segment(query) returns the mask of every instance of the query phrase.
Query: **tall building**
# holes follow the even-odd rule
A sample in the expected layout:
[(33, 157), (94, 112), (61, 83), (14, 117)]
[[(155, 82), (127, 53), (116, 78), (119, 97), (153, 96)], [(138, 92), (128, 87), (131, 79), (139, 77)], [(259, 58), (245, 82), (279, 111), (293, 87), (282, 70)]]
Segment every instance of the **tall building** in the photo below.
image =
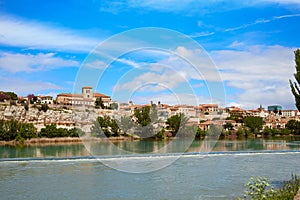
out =
[(94, 93), (92, 89), (92, 87), (88, 86), (84, 86), (86, 87), (82, 87), (82, 94), (74, 94), (66, 93), (58, 94), (57, 97), (57, 102), (58, 104), (69, 105), (78, 105), (94, 106), (97, 98), (100, 98), (105, 106), (110, 106), (111, 99), (110, 96), (108, 96), (104, 94), (98, 93)]

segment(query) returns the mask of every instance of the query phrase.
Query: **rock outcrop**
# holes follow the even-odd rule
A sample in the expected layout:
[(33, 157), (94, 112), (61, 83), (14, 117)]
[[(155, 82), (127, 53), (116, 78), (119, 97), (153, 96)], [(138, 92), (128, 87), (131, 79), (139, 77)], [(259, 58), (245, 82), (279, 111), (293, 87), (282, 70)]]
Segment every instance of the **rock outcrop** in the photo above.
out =
[(59, 108), (53, 108), (49, 109), (45, 112), (38, 109), (39, 108), (30, 107), (28, 111), (22, 106), (18, 106), (0, 105), (0, 120), (15, 120), (26, 123), (30, 123), (34, 124), (37, 129), (39, 130), (47, 125), (51, 124), (55, 124), (59, 127), (66, 128), (70, 128), (77, 127), (85, 129), (88, 131), (92, 125), (97, 116), (95, 110), (91, 110), (83, 109), (74, 110)]

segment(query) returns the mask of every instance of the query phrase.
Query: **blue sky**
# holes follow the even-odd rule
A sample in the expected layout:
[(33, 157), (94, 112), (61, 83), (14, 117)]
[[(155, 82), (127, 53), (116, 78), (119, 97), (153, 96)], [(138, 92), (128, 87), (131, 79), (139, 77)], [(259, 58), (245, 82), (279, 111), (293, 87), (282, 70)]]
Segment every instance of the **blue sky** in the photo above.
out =
[[(150, 27), (158, 27), (176, 31), (190, 37), (198, 43), (211, 59), (221, 79), (205, 78), (200, 78), (193, 73), (182, 60), (169, 52), (140, 50), (140, 52), (130, 52), (116, 59), (105, 71), (95, 90), (111, 96), (120, 101), (127, 101), (132, 98), (136, 103), (145, 103), (151, 100), (172, 104), (181, 103), (196, 103), (189, 101), (189, 95), (194, 94), (198, 103), (220, 102), (223, 106), (236, 105), (246, 108), (256, 108), (261, 104), (265, 107), (272, 104), (280, 104), (286, 109), (295, 109), (293, 96), (290, 91), (288, 80), (292, 78), (295, 68), (293, 51), (300, 46), (300, 1), (296, 0), (213, 0), (209, 1), (191, 0), (184, 1), (174, 0), (163, 1), (157, 0), (126, 0), (120, 1), (86, 0), (47, 1), (31, 0), (22, 1), (16, 0), (0, 0), (0, 90), (13, 91), (20, 95), (35, 94), (49, 94), (55, 96), (59, 93), (72, 92), (81, 68), (86, 64), (89, 56), (94, 55), (98, 45), (115, 35), (137, 28)], [(192, 61), (205, 63), (199, 57), (197, 49), (190, 49), (184, 46), (179, 45), (167, 49), (179, 56), (187, 57)], [(221, 81), (224, 86), (226, 97), (225, 102), (211, 97), (207, 84), (211, 85)], [(123, 47), (134, 41), (118, 41), (118, 45)], [(187, 101), (179, 102), (175, 99), (182, 96)], [(131, 95), (121, 96), (126, 90), (131, 91)], [(194, 93), (186, 92), (190, 86)], [(157, 66), (163, 66), (159, 71)]]

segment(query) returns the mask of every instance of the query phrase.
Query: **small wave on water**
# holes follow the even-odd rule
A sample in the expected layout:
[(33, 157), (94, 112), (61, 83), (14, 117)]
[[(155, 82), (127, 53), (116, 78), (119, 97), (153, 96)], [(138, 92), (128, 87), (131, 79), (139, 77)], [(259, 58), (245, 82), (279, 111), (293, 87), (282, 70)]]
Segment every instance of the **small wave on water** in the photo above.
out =
[(290, 154), (300, 154), (300, 150), (264, 150), (260, 151), (229, 151), (207, 152), (197, 152), (175, 153), (153, 154), (138, 154), (118, 155), (96, 156), (85, 156), (63, 157), (42, 157), (20, 158), (0, 158), (0, 163), (11, 162), (9, 163), (16, 162), (74, 162), (74, 161), (78, 162), (83, 161), (81, 162), (88, 161), (112, 161), (117, 160), (115, 161), (138, 160), (161, 160), (171, 158), (186, 158), (190, 157), (201, 158), (207, 157), (226, 156), (252, 156), (267, 155)]

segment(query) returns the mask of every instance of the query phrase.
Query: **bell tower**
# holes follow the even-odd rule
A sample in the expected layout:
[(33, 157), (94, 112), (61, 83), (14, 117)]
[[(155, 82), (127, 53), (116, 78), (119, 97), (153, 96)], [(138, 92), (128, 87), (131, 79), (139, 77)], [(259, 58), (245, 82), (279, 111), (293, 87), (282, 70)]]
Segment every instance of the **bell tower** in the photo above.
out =
[(93, 98), (93, 94), (92, 87), (88, 86), (84, 86), (86, 87), (82, 87), (82, 90), (83, 98), (88, 99), (92, 99)]

